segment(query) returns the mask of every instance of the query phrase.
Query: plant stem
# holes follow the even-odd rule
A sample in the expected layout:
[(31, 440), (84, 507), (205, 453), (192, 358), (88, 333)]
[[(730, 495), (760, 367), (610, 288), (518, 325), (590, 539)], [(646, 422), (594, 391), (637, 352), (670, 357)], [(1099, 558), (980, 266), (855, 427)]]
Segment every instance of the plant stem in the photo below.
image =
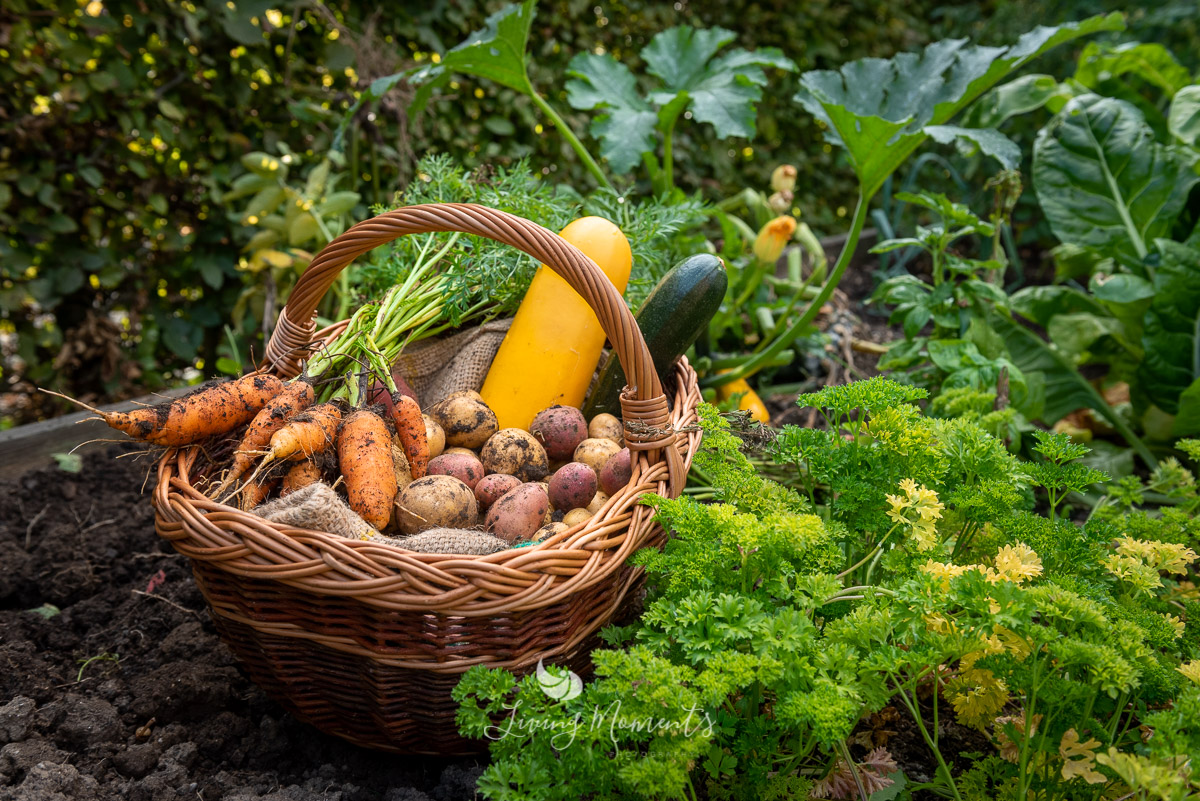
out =
[(718, 375), (707, 376), (700, 384), (705, 387), (716, 387), (752, 375), (773, 359), (778, 352), (788, 347), (804, 328), (809, 325), (832, 295), (854, 254), (868, 213), (870, 197), (860, 193), (858, 202), (847, 239), (840, 253), (832, 273), (819, 294), (808, 306), (803, 314), (782, 333), (769, 348), (757, 354), (735, 370)]
[[(929, 745), (938, 764), (941, 768), (955, 799), (962, 801), (951, 772), (940, 752), (935, 740), (931, 738), (922, 718), (919, 707), (916, 702), (915, 685), (914, 680), (914, 695), (911, 701), (895, 674), (889, 672), (903, 703), (908, 709), (919, 729), (925, 742)], [(1025, 794), (1021, 793), (1018, 798), (1025, 798)]]
[(673, 174), (673, 131), (678, 116), (672, 116), (670, 122), (664, 131), (663, 160), (664, 194), (669, 194), (675, 187)]
[(550, 120), (564, 137), (583, 162), (585, 166), (601, 186), (611, 191), (616, 191), (594, 159), (566, 122), (537, 91), (531, 89), (530, 96), (534, 103)]

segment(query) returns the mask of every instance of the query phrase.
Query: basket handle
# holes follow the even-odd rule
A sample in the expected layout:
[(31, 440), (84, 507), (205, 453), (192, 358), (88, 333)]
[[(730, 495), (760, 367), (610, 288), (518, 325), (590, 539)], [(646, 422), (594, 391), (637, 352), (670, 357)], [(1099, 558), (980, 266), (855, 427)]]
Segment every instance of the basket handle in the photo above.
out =
[(681, 491), (685, 474), (674, 431), (668, 431), (670, 414), (661, 383), (641, 331), (616, 287), (592, 260), (560, 236), (535, 223), (515, 215), (475, 204), (434, 203), (403, 207), (360, 222), (333, 240), (313, 259), (292, 290), (266, 348), (263, 368), (285, 378), (294, 377), (313, 346), (316, 307), (342, 270), (361, 254), (406, 234), (457, 232), (479, 235), (511, 246), (536, 258), (560, 275), (592, 307), (630, 383), (620, 395), (627, 442), (632, 451), (648, 451), (653, 461), (661, 448), (666, 448), (672, 489)]

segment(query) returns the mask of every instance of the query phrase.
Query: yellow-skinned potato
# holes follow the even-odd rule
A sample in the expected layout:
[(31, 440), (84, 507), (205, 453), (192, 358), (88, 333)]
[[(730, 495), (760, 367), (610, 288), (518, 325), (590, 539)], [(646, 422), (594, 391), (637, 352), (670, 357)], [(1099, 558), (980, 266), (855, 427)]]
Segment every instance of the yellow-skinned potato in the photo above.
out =
[(426, 430), (426, 435), (428, 446), (430, 459), (435, 458), (444, 452), (446, 445), (445, 433), (441, 426), (431, 417), (427, 414), (423, 414)]
[(496, 416), (488, 406), (480, 400), (466, 395), (456, 395), (448, 398), (432, 407), (429, 414), (441, 427), (445, 433), (446, 445), (470, 448), (480, 448), (498, 429)]
[(458, 479), (447, 475), (430, 475), (412, 482), (399, 493), (395, 502), (395, 518), (404, 534), (411, 534), (437, 527), (458, 528), (468, 528), (474, 525), (477, 519), (477, 502), (471, 489)]
[(591, 501), (585, 508), (593, 515), (598, 514), (601, 509), (608, 500), (610, 496), (602, 491), (596, 492)]
[(514, 428), (507, 428), (498, 432), (485, 443), (481, 451), (481, 459), (487, 473), (502, 473), (516, 476), (525, 482), (538, 481), (546, 476), (548, 469), (548, 459), (545, 450), (534, 436), (523, 430)]
[(621, 450), (621, 446), (609, 438), (589, 438), (580, 443), (574, 454), (574, 461), (583, 463), (589, 466), (599, 475), (607, 462)]
[(593, 438), (603, 438), (611, 440), (621, 447), (624, 443), (623, 438), (624, 431), (621, 421), (612, 414), (602, 413), (594, 416), (588, 427), (588, 437)]
[(581, 508), (571, 510), (564, 515), (562, 522), (569, 527), (573, 527), (589, 520), (594, 516), (588, 509)]
[(562, 522), (551, 522), (539, 528), (531, 538), (533, 542), (539, 542), (558, 533), (568, 530), (569, 526)]

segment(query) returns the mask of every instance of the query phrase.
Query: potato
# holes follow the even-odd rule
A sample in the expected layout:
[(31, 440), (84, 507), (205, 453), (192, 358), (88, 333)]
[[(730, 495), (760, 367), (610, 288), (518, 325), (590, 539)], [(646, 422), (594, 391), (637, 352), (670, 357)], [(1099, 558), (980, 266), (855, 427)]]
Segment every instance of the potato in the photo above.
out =
[(489, 508), (486, 518), (486, 529), (511, 544), (530, 539), (543, 524), (549, 505), (549, 500), (543, 485), (536, 483), (524, 483), (501, 497)]
[(442, 455), (451, 454), (463, 454), (473, 456), (478, 458), (478, 454), (477, 451), (470, 448), (455, 446), (444, 448)]
[(595, 471), (587, 465), (580, 462), (571, 462), (556, 472), (551, 478), (549, 484), (549, 494), (550, 500), (555, 509), (568, 510), (579, 507), (586, 507), (596, 492), (598, 483)]
[(482, 463), (474, 454), (452, 453), (439, 456), (430, 460), (427, 471), (428, 475), (449, 475), (457, 478), (473, 490), (479, 481), (485, 474)]
[(628, 448), (624, 448), (609, 458), (600, 472), (599, 477), (600, 488), (606, 493), (611, 495), (627, 485), (632, 477), (631, 453)]
[(574, 461), (586, 464), (594, 470), (598, 475), (609, 459), (621, 450), (620, 446), (612, 440), (605, 438), (589, 438), (580, 443), (574, 454)]
[(393, 439), (392, 448), (392, 452), (394, 471), (396, 478), (398, 490), (402, 490), (410, 484), (413, 480), (407, 458), (402, 448)]
[(602, 438), (611, 440), (620, 446), (624, 444), (623, 435), (624, 431), (621, 421), (613, 415), (606, 413), (600, 413), (593, 418), (588, 426), (588, 437), (593, 438)]
[(539, 542), (561, 532), (568, 530), (570, 527), (561, 522), (553, 522), (544, 525), (536, 531), (531, 539), (534, 542)]
[(479, 392), (472, 390), (460, 390), (449, 393), (443, 400), (443, 401), (461, 397), (465, 397), (479, 401), (484, 402), (483, 396)]
[(604, 505), (608, 501), (610, 496), (602, 491), (598, 491), (586, 507), (587, 510), (594, 515), (599, 513), (599, 512)]
[(436, 527), (467, 528), (475, 525), (477, 514), (477, 504), (473, 492), (460, 480), (448, 475), (430, 475), (412, 482), (399, 493), (395, 502), (395, 517), (402, 531), (408, 535)]
[(588, 437), (588, 429), (586, 420), (580, 410), (571, 406), (555, 405), (543, 410), (536, 415), (528, 431), (542, 444), (549, 458), (555, 460), (569, 460), (578, 444)]
[(569, 527), (573, 527), (589, 520), (593, 517), (593, 514), (585, 508), (577, 508), (571, 510), (564, 515), (562, 523)]
[(448, 398), (432, 407), (429, 413), (445, 432), (445, 440), (448, 445), (471, 448), (479, 448), (498, 430), (496, 415), (482, 400), (465, 395), (456, 395)]
[(475, 495), (481, 510), (485, 510), (506, 493), (520, 486), (522, 482), (514, 476), (498, 473), (483, 476), (474, 487)]
[(445, 433), (440, 424), (427, 414), (422, 414), (425, 423), (429, 454), (431, 459), (441, 455), (445, 449), (446, 445), (446, 440)]
[(502, 473), (516, 476), (524, 482), (537, 481), (546, 476), (548, 469), (548, 461), (546, 453), (541, 444), (528, 432), (515, 428), (508, 428), (498, 432), (485, 443), (481, 451), (482, 462), (487, 473)]

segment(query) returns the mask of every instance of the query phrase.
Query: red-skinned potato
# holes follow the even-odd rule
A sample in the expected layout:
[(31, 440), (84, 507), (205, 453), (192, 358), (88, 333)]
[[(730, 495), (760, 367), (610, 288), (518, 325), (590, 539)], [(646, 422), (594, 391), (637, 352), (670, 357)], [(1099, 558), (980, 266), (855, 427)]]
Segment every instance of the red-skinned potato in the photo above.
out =
[(556, 405), (547, 408), (538, 413), (529, 427), (529, 431), (543, 446), (550, 460), (570, 460), (578, 444), (588, 437), (588, 425), (580, 409), (568, 406)]
[(543, 524), (549, 509), (549, 499), (544, 485), (537, 483), (525, 483), (505, 494), (490, 507), (486, 516), (486, 529), (510, 544), (531, 539)]
[(632, 476), (631, 461), (631, 451), (627, 448), (623, 448), (614, 455), (610, 457), (601, 470), (599, 476), (600, 488), (610, 496), (628, 484)]
[(555, 509), (568, 510), (588, 505), (596, 493), (598, 484), (595, 471), (588, 465), (578, 462), (571, 462), (556, 472), (549, 481), (549, 497)]
[(510, 491), (520, 486), (522, 482), (514, 476), (498, 473), (483, 476), (475, 485), (474, 490), (477, 501), (481, 509), (486, 510), (501, 497)]
[(449, 475), (457, 478), (473, 490), (479, 481), (485, 474), (482, 462), (472, 454), (455, 453), (451, 454), (444, 454), (433, 459), (429, 462), (427, 475)]

